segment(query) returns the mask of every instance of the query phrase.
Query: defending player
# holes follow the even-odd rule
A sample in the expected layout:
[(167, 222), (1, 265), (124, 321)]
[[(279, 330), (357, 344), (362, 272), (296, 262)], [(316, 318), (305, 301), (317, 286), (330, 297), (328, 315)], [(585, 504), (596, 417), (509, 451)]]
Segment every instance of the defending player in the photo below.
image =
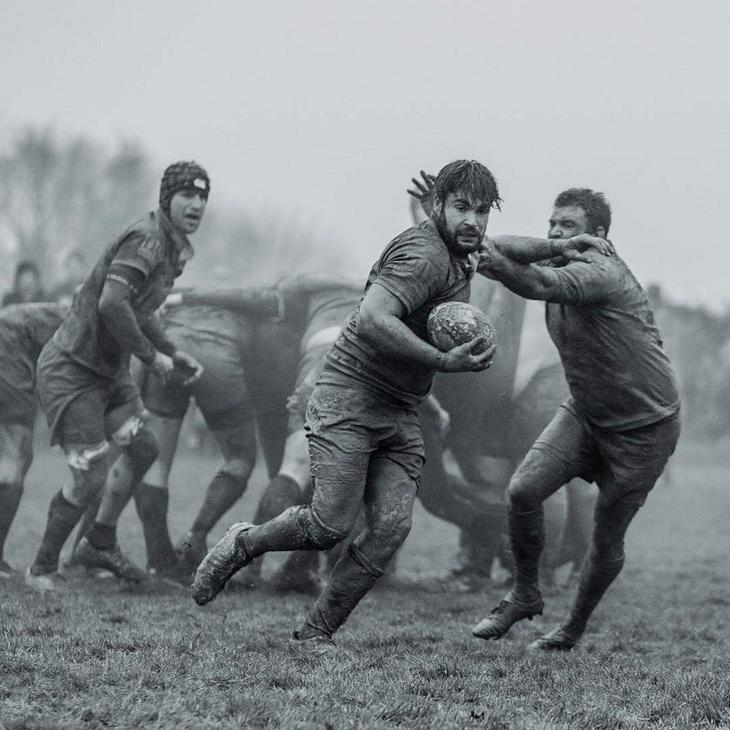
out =
[[(542, 502), (576, 475), (597, 483), (600, 491), (595, 510), (591, 549), (583, 565), (577, 593), (568, 620), (531, 645), (531, 649), (571, 649), (581, 637), (593, 609), (623, 567), (625, 531), (661, 473), (679, 437), (679, 399), (677, 386), (646, 296), (622, 258), (600, 247), (610, 227), (611, 211), (602, 194), (586, 189), (567, 189), (555, 200), (548, 239), (501, 237), (484, 243), (479, 268), (525, 298), (546, 300), (548, 329), (560, 353), (571, 395), (530, 450), (509, 485), (509, 527), (516, 568), (514, 587), (500, 604), (472, 630), (478, 638), (500, 638), (516, 621), (542, 613), (543, 602), (538, 585), (538, 564), (544, 540)], [(583, 260), (543, 263), (563, 250), (564, 239), (570, 236), (593, 243), (597, 249), (582, 253)]]
[(15, 573), (4, 558), (3, 552), (6, 539), (19, 505), (23, 490), (23, 482), (31, 463), (33, 454), (33, 428), (37, 407), (35, 387), (36, 363), (39, 353), (61, 323), (67, 308), (57, 304), (22, 304), (8, 306), (0, 310), (0, 354), (2, 365), (0, 369), (0, 578), (9, 578)]
[[(494, 281), (479, 277), (473, 281), (470, 302), (484, 311), (495, 324), (499, 357), (489, 372), (435, 377), (433, 392), (450, 415), (450, 427), (445, 439), (440, 440), (424, 420), (427, 460), (422, 475), (419, 497), (429, 510), (461, 526), (459, 564), (454, 573), (456, 587), (467, 591), (478, 590), (490, 582), (493, 561), (506, 531), (506, 490), (511, 476), (537, 437), (550, 421), (557, 407), (569, 394), (557, 350), (546, 329), (543, 303), (525, 300)], [(586, 553), (595, 490), (580, 480), (575, 480), (545, 502), (546, 541), (541, 578), (544, 585), (553, 587), (555, 567), (570, 561), (576, 571)], [(434, 176), (421, 171), (422, 179), (412, 178), (413, 188), (408, 190), (412, 200), (420, 204), (413, 212), (414, 216), (429, 214), (432, 206)], [(443, 460), (438, 456), (446, 448), (462, 473), (447, 472)], [(458, 518), (452, 517), (446, 498), (459, 506)]]
[[(42, 352), (38, 361), (38, 390), (51, 430), (51, 440), (63, 447), (72, 477), (51, 500), (46, 527), (36, 559), (25, 575), (27, 583), (36, 590), (52, 590), (58, 586), (58, 559), (64, 543), (93, 497), (105, 489), (97, 519), (77, 548), (76, 555), (84, 565), (107, 568), (121, 577), (138, 580), (145, 575), (125, 558), (116, 542), (116, 521), (128, 497), (129, 489), (147, 470), (157, 455), (157, 442), (145, 426), (142, 404), (128, 371), (130, 353), (151, 366), (163, 377), (168, 377), (176, 368), (187, 371), (191, 380), (199, 376), (201, 365), (166, 339), (152, 314), (164, 300), (194, 251), (186, 235), (196, 232), (204, 213), (210, 186), (206, 171), (193, 162), (177, 162), (166, 169), (160, 185), (159, 208), (134, 224), (110, 244), (76, 294), (71, 311)], [(107, 473), (106, 457), (110, 438), (121, 448), (121, 455)]]
[(470, 256), (482, 242), (491, 208), (499, 203), (497, 184), (489, 171), (477, 162), (459, 161), (448, 165), (439, 173), (433, 218), (400, 234), (388, 246), (371, 271), (360, 306), (328, 354), (325, 367), (308, 405), (307, 423), (314, 489), (311, 506), (294, 506), (264, 525), (235, 524), (198, 567), (192, 595), (200, 605), (212, 600), (236, 571), (265, 551), (330, 548), (348, 535), (364, 502), (367, 527), (347, 549), (334, 567), (327, 585), (295, 638), (315, 654), (333, 647), (331, 637), (385, 569), (387, 563), (408, 534), (419, 475), (423, 462), (423, 445), (415, 406), (427, 396), (435, 371), (482, 370), (490, 365), (493, 347), (478, 355), (471, 354), (479, 339), (442, 353), (426, 341), (426, 320), (432, 308), (443, 301), (467, 301), (474, 268)]

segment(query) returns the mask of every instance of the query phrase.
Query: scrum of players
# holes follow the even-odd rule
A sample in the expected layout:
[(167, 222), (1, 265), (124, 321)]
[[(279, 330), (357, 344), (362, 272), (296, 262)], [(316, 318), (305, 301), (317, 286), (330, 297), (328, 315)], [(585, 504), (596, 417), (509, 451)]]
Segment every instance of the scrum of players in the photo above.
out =
[[(59, 554), (78, 524), (70, 563), (109, 571), (121, 579), (189, 586), (197, 604), (209, 603), (239, 571), (242, 584), (314, 593), (318, 598), (291, 640), (296, 649), (314, 657), (336, 649), (332, 636), (388, 567), (410, 530), (414, 500), (461, 531), (458, 563), (444, 590), (480, 590), (501, 570), (512, 588), (472, 631), (480, 639), (500, 639), (515, 622), (543, 613), (543, 598), (556, 590), (556, 570), (569, 563), (576, 595), (566, 620), (528, 647), (532, 650), (569, 650), (578, 642), (597, 603), (622, 568), (624, 534), (671, 456), (679, 435), (678, 389), (646, 296), (608, 237), (612, 212), (603, 195), (586, 188), (569, 188), (555, 198), (547, 237), (486, 236), (490, 212), (502, 202), (491, 170), (476, 161), (459, 160), (411, 182), (416, 224), (393, 238), (373, 266), (364, 287), (335, 273), (295, 273), (265, 287), (172, 289), (194, 251), (189, 240), (204, 216), (210, 188), (207, 172), (194, 162), (177, 162), (164, 170), (157, 207), (111, 242), (75, 294), (71, 305), (16, 305), (0, 310), (0, 334), (4, 363), (0, 376), (0, 577), (16, 574), (1, 552), (21, 498), (32, 455), (32, 428), (38, 399), (50, 427), (51, 442), (62, 447), (70, 475), (50, 500), (41, 544), (23, 580), (40, 593), (65, 589)], [(167, 522), (171, 470), (189, 400), (193, 396), (223, 455), (188, 530), (174, 543)], [(496, 327), (496, 343), (478, 336), (443, 351), (431, 343), (427, 328), (429, 313), (444, 302), (470, 302), (486, 313)], [(256, 460), (257, 432), (270, 480), (250, 521), (234, 523), (212, 548), (207, 536), (244, 494)], [(116, 537), (117, 520), (131, 499), (141, 520), (147, 555), (146, 571), (126, 558)], [(269, 551), (290, 552), (272, 578), (262, 580), (262, 560)]]

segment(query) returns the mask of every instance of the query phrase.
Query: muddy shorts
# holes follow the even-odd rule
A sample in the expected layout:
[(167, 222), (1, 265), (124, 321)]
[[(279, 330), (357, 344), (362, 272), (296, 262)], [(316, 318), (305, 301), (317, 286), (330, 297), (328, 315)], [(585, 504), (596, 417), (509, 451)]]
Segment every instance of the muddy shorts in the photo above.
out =
[(409, 479), (418, 484), (424, 461), (424, 448), (419, 418), (416, 407), (391, 401), (366, 389), (356, 380), (349, 383), (336, 384), (318, 383), (309, 401), (306, 416), (306, 432), (308, 437), (312, 472), (316, 484), (318, 480), (341, 484), (342, 489), (348, 489), (348, 478), (357, 481), (364, 480), (374, 461), (387, 459), (401, 467)]
[(144, 409), (136, 386), (127, 371), (115, 379), (105, 378), (74, 361), (51, 340), (42, 351), (37, 364), (37, 385), (41, 406), (45, 413), (51, 433), (51, 444), (59, 443), (63, 446), (98, 444), (110, 437), (128, 418), (142, 414)]
[(611, 431), (597, 427), (579, 414), (570, 399), (563, 403), (550, 423), (538, 438), (519, 467), (515, 477), (535, 479), (552, 484), (562, 485), (577, 477), (596, 482), (603, 500), (627, 502), (642, 505), (661, 474), (678, 441), (680, 430), (679, 412), (652, 424), (623, 431)]
[(253, 424), (253, 410), (245, 378), (242, 356), (232, 343), (207, 341), (203, 344), (199, 339), (174, 329), (169, 329), (165, 332), (178, 348), (193, 356), (203, 365), (204, 371), (200, 379), (189, 387), (173, 382), (165, 383), (148, 368), (143, 376), (140, 388), (145, 407), (151, 412), (166, 418), (182, 420), (186, 413), (191, 396), (195, 398), (197, 404), (209, 428), (214, 431), (237, 427), (250, 420)]

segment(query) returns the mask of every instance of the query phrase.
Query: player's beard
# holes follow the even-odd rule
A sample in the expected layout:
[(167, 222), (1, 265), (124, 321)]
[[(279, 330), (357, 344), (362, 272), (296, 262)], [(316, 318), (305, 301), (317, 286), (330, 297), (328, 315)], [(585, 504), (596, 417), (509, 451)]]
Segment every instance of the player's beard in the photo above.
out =
[(485, 232), (481, 232), (478, 227), (474, 226), (468, 230), (472, 231), (479, 238), (475, 247), (466, 247), (459, 243), (457, 237), (459, 234), (466, 235), (463, 225), (453, 232), (449, 231), (443, 207), (440, 212), (435, 218), (435, 223), (440, 236), (449, 250), (460, 256), (467, 256), (477, 250), (483, 241)]

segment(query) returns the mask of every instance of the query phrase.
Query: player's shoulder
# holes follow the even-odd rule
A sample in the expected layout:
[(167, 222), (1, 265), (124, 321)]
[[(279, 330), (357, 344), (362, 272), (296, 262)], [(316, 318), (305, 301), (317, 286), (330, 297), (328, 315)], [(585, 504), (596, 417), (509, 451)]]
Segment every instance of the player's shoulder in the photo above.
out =
[(410, 257), (427, 261), (437, 269), (448, 268), (450, 261), (449, 252), (432, 221), (429, 219), (417, 225), (410, 227), (394, 238), (385, 249), (382, 259)]
[(143, 259), (153, 266), (158, 261), (164, 256), (165, 246), (165, 237), (159, 216), (151, 212), (130, 225), (120, 237), (119, 252), (122, 256), (126, 255), (137, 256)]

